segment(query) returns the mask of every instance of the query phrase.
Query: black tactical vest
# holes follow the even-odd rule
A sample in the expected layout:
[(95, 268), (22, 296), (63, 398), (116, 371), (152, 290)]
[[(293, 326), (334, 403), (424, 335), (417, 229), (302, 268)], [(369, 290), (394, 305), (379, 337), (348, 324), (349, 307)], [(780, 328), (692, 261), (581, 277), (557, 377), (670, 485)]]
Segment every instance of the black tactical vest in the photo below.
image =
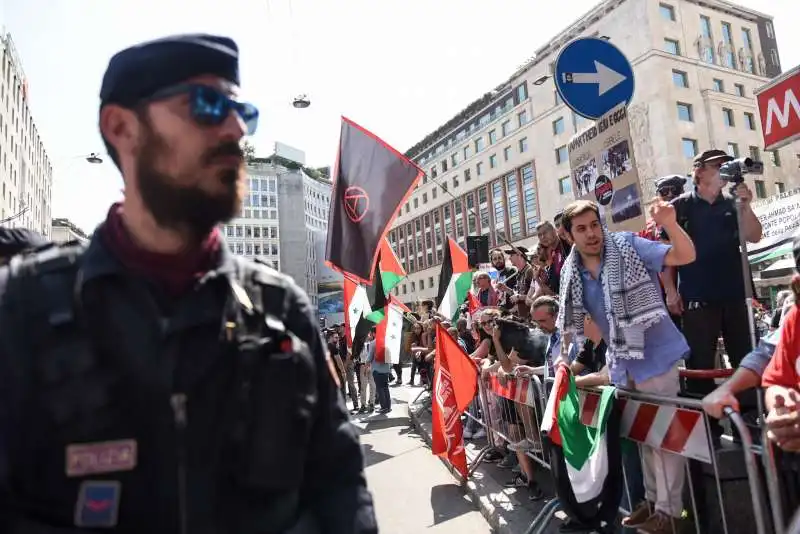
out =
[(10, 523), (4, 533), (51, 533), (48, 525), (102, 527), (114, 532), (245, 533), (283, 533), (299, 519), (306, 450), (317, 405), (317, 370), (307, 344), (296, 338), (287, 322), (288, 296), (285, 279), (266, 267), (236, 259), (236, 275), (209, 281), (191, 295), (200, 315), (195, 325), (177, 325), (147, 307), (136, 284), (121, 274), (83, 284), (81, 264), (85, 250), (69, 245), (14, 260), (5, 296), (5, 310), (12, 308), (18, 331), (4, 335), (15, 382), (11, 397), (9, 500), (4, 515)]

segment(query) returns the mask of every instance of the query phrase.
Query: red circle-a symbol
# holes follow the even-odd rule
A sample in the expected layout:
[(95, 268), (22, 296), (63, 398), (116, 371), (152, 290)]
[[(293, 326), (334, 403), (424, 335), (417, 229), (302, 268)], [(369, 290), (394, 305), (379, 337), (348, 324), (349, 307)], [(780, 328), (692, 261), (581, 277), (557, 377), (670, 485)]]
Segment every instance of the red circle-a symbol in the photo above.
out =
[(343, 200), (345, 212), (347, 216), (352, 222), (357, 223), (361, 221), (366, 215), (369, 209), (369, 196), (363, 188), (356, 186), (349, 186), (344, 192)]

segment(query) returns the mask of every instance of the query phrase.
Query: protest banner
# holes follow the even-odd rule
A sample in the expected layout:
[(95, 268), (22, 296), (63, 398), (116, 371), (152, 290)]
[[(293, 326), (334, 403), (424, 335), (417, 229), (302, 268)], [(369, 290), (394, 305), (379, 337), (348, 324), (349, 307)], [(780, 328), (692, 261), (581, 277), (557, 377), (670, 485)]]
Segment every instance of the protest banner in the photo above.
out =
[(610, 230), (638, 232), (644, 228), (646, 220), (646, 207), (647, 199), (642, 199), (642, 191), (635, 162), (626, 106), (620, 105), (602, 117), (592, 125), (572, 138), (568, 147), (573, 189), (576, 199), (596, 201), (600, 206), (602, 219)]

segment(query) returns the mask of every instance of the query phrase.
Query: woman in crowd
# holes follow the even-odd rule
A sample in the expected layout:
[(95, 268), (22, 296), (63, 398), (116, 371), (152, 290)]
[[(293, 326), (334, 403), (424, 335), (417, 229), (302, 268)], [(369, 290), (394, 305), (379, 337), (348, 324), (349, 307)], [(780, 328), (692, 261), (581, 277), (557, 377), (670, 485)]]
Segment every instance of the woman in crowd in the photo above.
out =
[(425, 335), (423, 323), (418, 321), (413, 324), (411, 334), (411, 346), (410, 350), (411, 356), (411, 363), (410, 378), (408, 385), (414, 385), (415, 376), (419, 370), (421, 372), (424, 355), (428, 353), (430, 349), (427, 345), (427, 338)]

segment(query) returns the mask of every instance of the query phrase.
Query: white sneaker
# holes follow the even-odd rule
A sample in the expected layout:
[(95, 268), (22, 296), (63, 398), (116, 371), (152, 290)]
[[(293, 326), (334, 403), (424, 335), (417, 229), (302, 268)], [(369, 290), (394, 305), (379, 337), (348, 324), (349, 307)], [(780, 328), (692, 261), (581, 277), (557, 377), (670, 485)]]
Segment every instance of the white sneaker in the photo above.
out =
[(480, 428), (477, 432), (472, 435), (473, 440), (474, 439), (480, 439), (485, 438), (487, 434), (483, 428)]
[(463, 439), (472, 439), (473, 437), (473, 433), (466, 429), (464, 429), (463, 432)]

